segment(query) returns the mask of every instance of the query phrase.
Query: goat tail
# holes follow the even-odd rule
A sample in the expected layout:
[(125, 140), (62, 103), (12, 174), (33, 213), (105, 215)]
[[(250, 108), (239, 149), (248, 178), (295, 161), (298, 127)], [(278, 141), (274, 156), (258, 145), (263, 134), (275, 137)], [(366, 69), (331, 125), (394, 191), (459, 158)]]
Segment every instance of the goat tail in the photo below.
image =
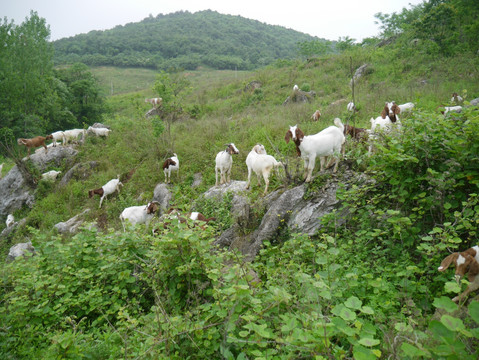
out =
[(334, 121), (335, 126), (337, 126), (343, 133), (344, 131), (344, 126), (339, 118), (335, 118)]

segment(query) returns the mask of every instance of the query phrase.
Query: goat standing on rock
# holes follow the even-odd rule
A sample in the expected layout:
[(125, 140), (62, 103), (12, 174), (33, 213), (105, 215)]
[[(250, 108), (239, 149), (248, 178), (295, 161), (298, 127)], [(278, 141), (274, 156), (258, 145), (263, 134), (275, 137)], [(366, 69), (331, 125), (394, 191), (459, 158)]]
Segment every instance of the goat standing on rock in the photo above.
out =
[(218, 153), (215, 160), (216, 164), (215, 169), (215, 186), (218, 186), (218, 170), (220, 173), (220, 184), (230, 183), (231, 181), (230, 175), (233, 161), (232, 159), (232, 155), (239, 154), (239, 151), (234, 144), (235, 143), (231, 143), (226, 145), (227, 146), (225, 150)]
[(339, 162), (339, 157), (345, 140), (344, 131), (344, 127), (340, 119), (336, 118), (334, 121), (335, 126), (331, 126), (314, 135), (305, 136), (303, 132), (295, 125), (290, 127), (285, 136), (286, 144), (292, 139), (295, 142), (298, 155), (304, 159), (305, 174), (304, 172), (305, 182), (310, 182), (312, 178), (312, 172), (314, 168), (316, 157), (320, 156), (320, 171), (322, 172), (324, 169), (326, 157), (332, 155), (335, 159), (335, 164), (333, 172), (336, 173)]
[(53, 136), (50, 134), (45, 137), (41, 136), (38, 136), (30, 139), (20, 138), (17, 141), (18, 145), (23, 145), (27, 147), (28, 151), (28, 156), (30, 156), (31, 147), (32, 148), (34, 148), (42, 146), (45, 148), (45, 153), (48, 150), (46, 145), (45, 142), (47, 140), (53, 139)]
[(269, 183), (269, 176), (271, 172), (275, 167), (282, 166), (283, 164), (277, 161), (273, 156), (267, 155), (264, 146), (260, 144), (256, 144), (253, 148), (248, 155), (246, 159), (246, 164), (248, 168), (248, 181), (245, 189), (249, 189), (251, 178), (252, 170), (256, 173), (258, 180), (258, 184), (260, 184), (260, 176), (262, 173), (265, 183), (264, 196), (267, 192)]

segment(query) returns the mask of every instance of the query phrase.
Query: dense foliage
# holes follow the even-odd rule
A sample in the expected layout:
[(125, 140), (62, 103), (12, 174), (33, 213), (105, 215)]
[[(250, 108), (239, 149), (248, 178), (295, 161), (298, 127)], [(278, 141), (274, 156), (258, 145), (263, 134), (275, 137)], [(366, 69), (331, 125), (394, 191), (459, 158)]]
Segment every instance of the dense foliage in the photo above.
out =
[(87, 67), (80, 64), (70, 67), (56, 70), (53, 66), (53, 46), (48, 40), (50, 33), (44, 19), (38, 17), (37, 13), (33, 12), (21, 25), (16, 25), (4, 19), (0, 26), (0, 40), (2, 44), (0, 51), (0, 112), (2, 135), (8, 128), (14, 137), (31, 137), (46, 134), (50, 132), (77, 127), (83, 127), (83, 123), (90, 124), (99, 120), (105, 110), (104, 101), (99, 92), (98, 84)]
[[(476, 292), (466, 304), (454, 304), (450, 298), (465, 289), (468, 281), (453, 282), (452, 269), (440, 274), (436, 267), (448, 253), (479, 244), (479, 107), (469, 106), (471, 99), (479, 97), (479, 58), (468, 49), (444, 57), (437, 49), (418, 47), (406, 40), (412, 34), (399, 31), (390, 46), (355, 46), (347, 38), (342, 41), (343, 53), (296, 61), (283, 60), (254, 72), (160, 72), (149, 86), (139, 91), (131, 69), (120, 87), (131, 91), (107, 98), (116, 114), (103, 120), (114, 129), (108, 139), (89, 137), (78, 150), (77, 163), (98, 162), (98, 166), (88, 179), (71, 179), (67, 186), (39, 182), (34, 208), (15, 211), (15, 217), (27, 223), (0, 243), (3, 255), (12, 244), (32, 240), (37, 254), (7, 263), (0, 257), (0, 357), (7, 359), (119, 359), (383, 359), (477, 359), (479, 355), (479, 305)], [(200, 195), (214, 184), (214, 155), (232, 141), (240, 150), (233, 163), (232, 179), (246, 180), (245, 158), (248, 151), (258, 141), (290, 165), (291, 183), (279, 174), (271, 177), (270, 192), (301, 184), (301, 164), (292, 145), (284, 142), (285, 129), (297, 122), (307, 135), (329, 126), (335, 116), (361, 127), (369, 127), (369, 119), (378, 115), (387, 100), (402, 103), (411, 100), (417, 105), (411, 114), (401, 114), (402, 131), (381, 137), (372, 156), (367, 154), (366, 146), (349, 141), (336, 178), (340, 183), (354, 170), (359, 181), (338, 191), (338, 209), (318, 219), (323, 227), (312, 237), (285, 228), (271, 241), (266, 243), (253, 262), (245, 262), (237, 250), (216, 248), (214, 238), (233, 224), (231, 195), (220, 201), (202, 199)], [(169, 188), (173, 196), (171, 205), (186, 210), (199, 210), (217, 220), (205, 229), (174, 223), (166, 230), (157, 218), (150, 225), (122, 230), (118, 215), (127, 206), (145, 204), (153, 195), (154, 186), (164, 179), (160, 164), (173, 150), (180, 155), (181, 173)], [(111, 196), (98, 210), (98, 199), (88, 199), (87, 192), (119, 174), (132, 176), (118, 195)], [(74, 236), (56, 234), (52, 226), (89, 208), (88, 218), (96, 227), (87, 226)], [(311, 103), (282, 106), (294, 83), (317, 92)], [(267, 207), (259, 186), (244, 194), (252, 204), (252, 222), (258, 226)], [(356, 113), (351, 115), (344, 109), (351, 95), (350, 72), (366, 62), (369, 69), (355, 84)], [(79, 91), (91, 82), (85, 67), (78, 65), (57, 77), (68, 84), (75, 84), (77, 72), (86, 80), (72, 87)], [(443, 116), (438, 109), (449, 104), (453, 90), (465, 97), (463, 113)], [(144, 118), (151, 107), (143, 99), (152, 95), (164, 97), (165, 107), (158, 117)], [(330, 173), (319, 174), (316, 167), (314, 182), (307, 184), (306, 197), (321, 190)], [(323, 115), (320, 122), (310, 122), (310, 115), (319, 107)], [(203, 184), (192, 188), (195, 173), (203, 174)], [(320, 46), (304, 44), (304, 51), (322, 51)], [(456, 1), (429, 2), (432, 8)], [(414, 7), (406, 20), (424, 7)], [(260, 88), (250, 89), (253, 81), (262, 83)], [(254, 231), (254, 224), (242, 228), (244, 232)], [(104, 67), (91, 72), (108, 72)], [(400, 28), (406, 28), (394, 14)]]
[(155, 17), (151, 16), (138, 23), (132, 23), (104, 31), (95, 31), (55, 41), (55, 63), (60, 64), (82, 62), (89, 65), (109, 65), (127, 67), (144, 67), (167, 70), (171, 68), (194, 70), (201, 66), (216, 69), (236, 69), (240, 70), (257, 68), (271, 63), (278, 59), (293, 58), (297, 57), (297, 43), (315, 40), (321, 42), (330, 43), (299, 32), (278, 26), (273, 26), (238, 16), (225, 15), (209, 10), (194, 13), (180, 12), (166, 15), (160, 14)]

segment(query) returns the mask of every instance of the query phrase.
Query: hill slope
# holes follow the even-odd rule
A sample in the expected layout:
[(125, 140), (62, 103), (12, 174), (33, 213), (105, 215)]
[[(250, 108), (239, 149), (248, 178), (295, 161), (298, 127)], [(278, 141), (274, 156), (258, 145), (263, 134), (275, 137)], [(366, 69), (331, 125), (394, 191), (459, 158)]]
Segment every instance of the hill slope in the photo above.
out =
[(179, 67), (190, 70), (195, 69), (199, 66), (205, 66), (217, 69), (251, 69), (268, 64), (278, 59), (291, 58), (297, 56), (297, 43), (320, 39), (283, 27), (270, 25), (238, 16), (224, 15), (209, 10), (194, 13), (182, 12), (146, 18), (140, 22), (119, 26), (107, 31), (95, 31), (59, 40), (54, 42), (56, 63), (61, 64), (79, 61), (91, 65), (133, 66), (166, 69), (172, 67)]

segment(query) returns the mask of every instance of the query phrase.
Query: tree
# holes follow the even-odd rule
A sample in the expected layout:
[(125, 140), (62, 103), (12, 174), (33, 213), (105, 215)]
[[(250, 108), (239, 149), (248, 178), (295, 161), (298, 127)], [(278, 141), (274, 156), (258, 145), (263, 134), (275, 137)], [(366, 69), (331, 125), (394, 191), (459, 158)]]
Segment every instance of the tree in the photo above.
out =
[(170, 129), (172, 123), (178, 119), (183, 110), (181, 105), (183, 101), (183, 96), (189, 87), (190, 83), (183, 74), (178, 71), (177, 72), (169, 73), (163, 71), (158, 74), (153, 90), (154, 89), (158, 96), (162, 98), (162, 107), (159, 113), (166, 125), (169, 146), (172, 150), (173, 146)]

